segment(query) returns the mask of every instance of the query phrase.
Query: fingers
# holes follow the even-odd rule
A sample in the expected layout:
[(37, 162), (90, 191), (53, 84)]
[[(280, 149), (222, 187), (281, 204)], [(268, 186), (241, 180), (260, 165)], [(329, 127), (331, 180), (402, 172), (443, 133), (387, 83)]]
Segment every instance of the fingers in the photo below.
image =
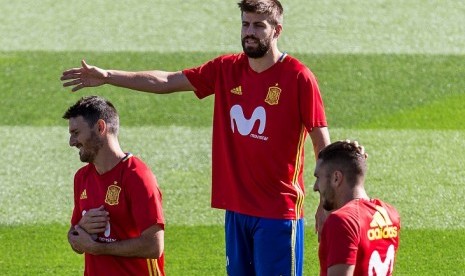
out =
[(69, 76), (72, 75), (79, 75), (83, 73), (83, 68), (73, 68), (71, 69), (70, 69), (63, 71), (62, 76), (60, 79), (62, 80), (67, 79), (69, 79)]
[(70, 86), (75, 85), (81, 84), (82, 80), (80, 79), (76, 79), (72, 80), (73, 81), (63, 83), (63, 86), (66, 87)]
[(86, 229), (89, 234), (94, 234), (103, 233), (105, 231), (107, 223), (105, 222), (103, 223), (92, 223), (88, 225), (87, 229)]
[(81, 59), (81, 64), (83, 68), (88, 69), (89, 69), (89, 67), (87, 63), (86, 63), (84, 59), (82, 61)]

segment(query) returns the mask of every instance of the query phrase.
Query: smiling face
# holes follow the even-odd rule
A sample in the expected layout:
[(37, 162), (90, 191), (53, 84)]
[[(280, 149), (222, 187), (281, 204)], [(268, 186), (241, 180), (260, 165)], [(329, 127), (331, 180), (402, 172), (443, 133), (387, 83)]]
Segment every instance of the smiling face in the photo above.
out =
[(92, 163), (95, 159), (99, 151), (103, 145), (103, 139), (98, 135), (97, 124), (93, 127), (89, 127), (89, 125), (81, 115), (77, 117), (73, 117), (69, 119), (69, 131), (70, 135), (69, 144), (71, 147), (75, 147), (79, 149), (79, 155), (82, 162)]
[(322, 206), (325, 210), (329, 211), (333, 210), (337, 207), (336, 204), (336, 191), (335, 189), (336, 185), (333, 180), (334, 176), (329, 170), (328, 166), (321, 163), (323, 162), (320, 158), (317, 162), (314, 173), (315, 178), (316, 178), (314, 186), (314, 191), (318, 191), (320, 194), (320, 198)]
[(243, 12), (242, 14), (242, 18), (241, 41), (244, 53), (251, 58), (260, 58), (266, 55), (269, 51), (273, 44), (273, 40), (277, 38), (276, 32), (279, 25), (273, 25), (269, 23), (269, 15), (265, 14), (259, 14), (255, 13)]

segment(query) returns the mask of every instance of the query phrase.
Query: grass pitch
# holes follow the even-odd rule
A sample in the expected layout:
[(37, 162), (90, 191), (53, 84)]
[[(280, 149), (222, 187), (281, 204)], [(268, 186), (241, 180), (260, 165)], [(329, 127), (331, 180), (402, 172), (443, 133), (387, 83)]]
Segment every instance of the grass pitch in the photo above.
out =
[[(176, 70), (197, 65), (222, 53), (240, 51), (239, 37), (240, 17), (234, 1), (213, 0), (200, 4), (194, 0), (128, 1), (99, 1), (72, 3), (47, 0), (29, 1), (25, 0), (13, 1), (0, 0), (2, 15), (0, 19), (0, 152), (2, 159), (0, 170), (0, 275), (82, 275), (83, 257), (73, 253), (65, 240), (72, 206), (72, 181), (74, 172), (81, 166), (75, 150), (69, 148), (66, 121), (60, 118), (66, 108), (83, 95), (98, 94), (111, 99), (121, 113), (121, 142), (124, 149), (132, 152), (146, 161), (156, 174), (163, 192), (166, 221), (166, 268), (168, 275), (224, 275), (223, 212), (209, 208), (210, 188), (210, 150), (212, 98), (199, 101), (191, 94), (157, 96), (108, 87), (89, 89), (73, 94), (62, 88), (59, 80), (62, 70), (79, 65), (80, 58), (101, 67), (132, 70), (161, 69)], [(326, 107), (332, 140), (348, 138), (360, 140), (370, 154), (367, 187), (370, 196), (383, 198), (398, 207), (402, 217), (401, 245), (397, 260), (395, 275), (464, 275), (465, 267), (465, 224), (463, 220), (464, 176), (461, 160), (465, 160), (464, 92), (465, 56), (465, 4), (460, 1), (322, 1), (282, 1), (286, 10), (284, 31), (279, 47), (304, 61), (318, 77)], [(307, 162), (305, 177), (307, 189), (306, 210), (305, 275), (316, 275), (318, 271), (313, 215), (317, 197), (311, 190), (313, 165), (311, 148), (307, 142)]]

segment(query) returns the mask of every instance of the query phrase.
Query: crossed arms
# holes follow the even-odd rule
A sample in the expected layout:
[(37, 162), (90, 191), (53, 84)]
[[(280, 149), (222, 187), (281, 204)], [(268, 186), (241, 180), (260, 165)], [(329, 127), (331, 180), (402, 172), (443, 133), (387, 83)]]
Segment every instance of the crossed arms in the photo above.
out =
[(68, 232), (68, 240), (72, 248), (75, 252), (80, 254), (85, 253), (96, 255), (110, 255), (128, 257), (136, 257), (157, 259), (162, 255), (164, 248), (164, 231), (162, 225), (155, 224), (143, 231), (139, 237), (135, 238), (107, 243), (100, 243), (95, 241), (91, 236), (99, 233), (103, 233), (108, 219), (108, 212), (104, 211), (103, 207), (92, 209), (85, 213), (79, 222), (77, 226), (71, 226)]

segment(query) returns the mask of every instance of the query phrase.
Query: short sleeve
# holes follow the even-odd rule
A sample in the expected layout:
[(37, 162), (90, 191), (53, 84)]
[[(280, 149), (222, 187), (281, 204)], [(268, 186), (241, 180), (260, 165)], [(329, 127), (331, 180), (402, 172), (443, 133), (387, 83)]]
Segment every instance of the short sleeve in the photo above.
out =
[(215, 86), (216, 74), (218, 73), (220, 60), (221, 59), (217, 58), (209, 61), (198, 67), (183, 70), (183, 74), (187, 77), (189, 81), (195, 88), (195, 93), (198, 98), (201, 99), (210, 95), (214, 94), (215, 90)]
[(344, 219), (332, 213), (328, 218), (324, 225), (322, 236), (323, 241), (325, 244), (327, 254), (326, 259), (327, 268), (337, 264), (342, 264), (355, 265), (356, 261), (359, 239), (359, 227), (357, 222), (348, 218)]
[(71, 225), (74, 226), (78, 224), (82, 216), (80, 211), (79, 200), (79, 195), (80, 197), (79, 191), (79, 183), (80, 183), (79, 179), (83, 177), (81, 175), (82, 173), (81, 169), (75, 174), (74, 179), (74, 205), (72, 214), (71, 219)]
[(136, 225), (140, 232), (142, 232), (154, 224), (158, 224), (164, 226), (164, 219), (162, 205), (162, 195), (157, 183), (155, 176), (147, 167), (143, 166), (143, 168), (138, 168), (137, 170), (133, 170), (126, 180), (129, 184), (127, 187), (129, 193), (131, 213)]
[(327, 123), (324, 109), (324, 105), (317, 81), (315, 77), (311, 71), (307, 68), (306, 68), (300, 72), (298, 76), (299, 93), (300, 101), (300, 108), (302, 120), (306, 128), (309, 132), (315, 127), (326, 127)]

